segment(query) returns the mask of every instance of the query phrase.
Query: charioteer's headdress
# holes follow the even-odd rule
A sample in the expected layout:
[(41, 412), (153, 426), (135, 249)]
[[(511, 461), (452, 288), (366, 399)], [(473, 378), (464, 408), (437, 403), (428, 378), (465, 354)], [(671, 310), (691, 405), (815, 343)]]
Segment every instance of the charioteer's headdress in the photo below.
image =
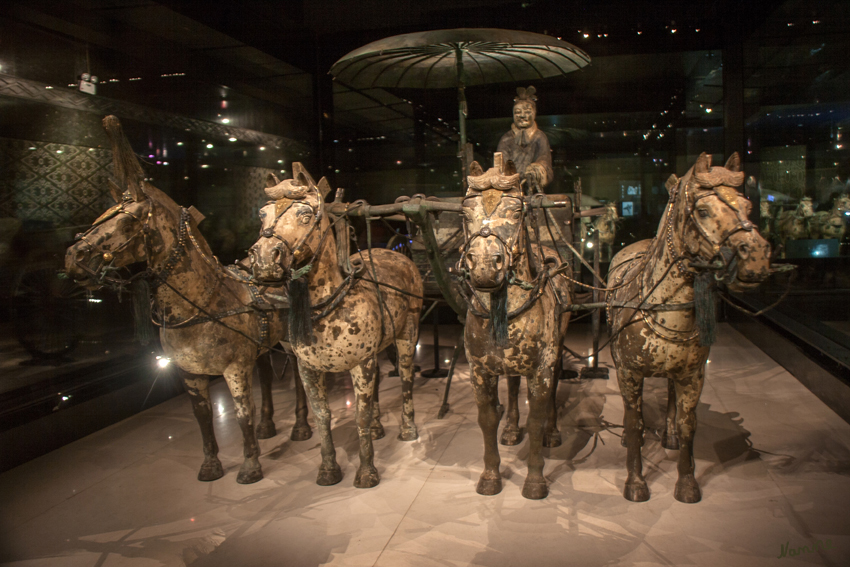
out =
[(520, 87), (517, 88), (517, 95), (514, 99), (514, 105), (522, 103), (530, 103), (536, 114), (536, 100), (537, 102), (536, 90), (534, 86), (530, 86), (526, 88)]

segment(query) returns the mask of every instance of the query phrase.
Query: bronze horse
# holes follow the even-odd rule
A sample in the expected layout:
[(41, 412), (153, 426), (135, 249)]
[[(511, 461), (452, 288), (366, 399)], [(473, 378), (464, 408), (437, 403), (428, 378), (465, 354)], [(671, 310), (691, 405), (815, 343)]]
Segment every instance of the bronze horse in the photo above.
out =
[(260, 240), (249, 250), (256, 281), (286, 285), (291, 306), (289, 317), (290, 338), (313, 411), (316, 417), (322, 442), (322, 462), (317, 481), (321, 486), (341, 482), (342, 473), (336, 459), (330, 428), (331, 416), (324, 384), (324, 373), (350, 371), (356, 396), (355, 415), (360, 445), (360, 465), (354, 481), (355, 487), (368, 488), (378, 485), (380, 477), (373, 463), (372, 427), (373, 397), (378, 368), (377, 354), (393, 342), (397, 348), (399, 373), (402, 381), (403, 408), (400, 440), (411, 441), (418, 437), (413, 408), (413, 358), (417, 341), (423, 290), (421, 276), (415, 264), (404, 255), (385, 249), (376, 249), (344, 259), (356, 267), (343, 274), (338, 257), (337, 243), (331, 231), (334, 226), (325, 210), (324, 200), (330, 188), (323, 179), (317, 186), (300, 165), (294, 168), (295, 179), (272, 182), (265, 192), (275, 201), (262, 209), (260, 214), (263, 227)]
[(625, 498), (632, 501), (648, 501), (649, 491), (642, 473), (641, 448), (643, 443), (642, 390), (645, 377), (659, 376), (668, 378), (668, 401), (666, 425), (661, 442), (666, 449), (680, 449), (675, 499), (690, 504), (701, 500), (701, 492), (694, 475), (693, 443), (696, 426), (696, 408), (705, 379), (705, 365), (713, 339), (714, 305), (713, 287), (718, 279), (725, 281), (731, 290), (754, 288), (769, 275), (769, 246), (749, 220), (750, 204), (735, 188), (741, 186), (744, 179), (738, 154), (733, 154), (724, 167), (711, 167), (711, 157), (703, 152), (689, 172), (679, 180), (673, 175), (667, 183), (670, 198), (655, 238), (634, 243), (617, 254), (611, 264), (608, 283), (609, 328), (613, 333), (611, 348), (625, 409), (624, 421), (628, 476), (624, 492)]
[[(526, 376), (530, 409), (528, 423), (530, 451), (528, 463), (529, 472), (522, 490), (523, 497), (540, 500), (548, 495), (548, 488), (543, 473), (542, 445), (546, 426), (551, 430), (557, 427), (553, 392), (556, 386), (555, 367), (560, 357), (561, 344), (570, 316), (561, 312), (561, 304), (569, 302), (568, 286), (562, 277), (549, 278), (547, 268), (553, 253), (531, 244), (526, 233), (525, 215), (526, 208), (518, 176), (511, 161), (503, 165), (501, 153), (496, 153), (494, 167), (485, 173), (477, 163), (472, 164), (468, 191), (463, 201), (463, 220), (465, 240), (458, 265), (470, 292), (464, 335), (466, 355), (471, 367), (471, 379), (478, 407), (478, 422), (484, 437), (484, 469), (477, 486), (477, 492), (486, 495), (498, 494), (501, 490), (500, 460), (497, 442), (498, 414), (498, 379), (499, 375)], [(515, 381), (511, 394), (513, 398), (518, 385)]]
[[(217, 264), (190, 211), (182, 209), (165, 194), (149, 183), (115, 116), (107, 116), (102, 123), (112, 142), (115, 182), (110, 181), (111, 193), (117, 204), (100, 217), (66, 252), (66, 273), (76, 281), (89, 288), (99, 287), (114, 269), (144, 261), (153, 277), (154, 304), (161, 317), (160, 339), (164, 353), (180, 370), (202, 433), (205, 458), (197, 478), (203, 481), (214, 481), (224, 475), (213, 428), (213, 411), (209, 391), (210, 375), (223, 375), (232, 394), (243, 437), (245, 458), (236, 480), (244, 485), (262, 479), (257, 437), (265, 438), (276, 434), (272, 417), (270, 368), (260, 369), (263, 397), (261, 421), (256, 436), (254, 429), (253, 372), (257, 355), (284, 338), (285, 325), (278, 310), (259, 311), (249, 305), (257, 298), (246, 282)], [(310, 437), (305, 402), (293, 432), (293, 439)]]

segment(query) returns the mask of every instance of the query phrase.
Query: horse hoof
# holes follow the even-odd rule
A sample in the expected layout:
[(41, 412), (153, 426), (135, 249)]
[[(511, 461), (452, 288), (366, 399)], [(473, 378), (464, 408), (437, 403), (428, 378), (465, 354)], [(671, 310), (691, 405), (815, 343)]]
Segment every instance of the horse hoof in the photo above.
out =
[(358, 469), (354, 482), (354, 487), (364, 489), (371, 488), (379, 484), (380, 478), (378, 471), (374, 466), (367, 467)]
[(335, 468), (327, 469), (320, 468), (316, 483), (321, 486), (330, 486), (341, 482), (343, 476), (341, 470), (337, 465)]
[(222, 477), (224, 473), (221, 463), (216, 457), (215, 460), (205, 461), (200, 470), (198, 476), (199, 481), (207, 482), (216, 480)]
[(385, 437), (385, 432), (383, 426), (380, 422), (373, 423), (371, 427), (371, 436), (372, 440), (376, 440), (381, 439)]
[(668, 434), (666, 430), (662, 433), (661, 440), (661, 444), (663, 448), (671, 450), (679, 450), (679, 440), (677, 434)]
[(545, 499), (548, 495), (548, 488), (545, 481), (532, 481), (526, 480), (522, 489), (522, 496), (527, 499), (536, 500)]
[(417, 427), (414, 425), (410, 427), (406, 427), (402, 426), (398, 438), (399, 440), (407, 442), (415, 441), (418, 437), (418, 432)]
[(495, 495), (500, 493), (502, 489), (501, 477), (493, 478), (487, 478), (482, 474), (479, 480), (476, 490), (477, 493), (483, 495)]
[(550, 432), (545, 433), (543, 439), (542, 443), (543, 447), (549, 448), (553, 448), (561, 446), (562, 442), (561, 435), (559, 430), (555, 430)]
[(508, 446), (514, 446), (519, 444), (523, 439), (523, 429), (507, 426), (503, 431), (500, 438), (500, 444)]
[(645, 481), (637, 483), (626, 483), (624, 491), (624, 497), (628, 500), (635, 502), (644, 502), (649, 500), (650, 494), (646, 482)]
[(299, 426), (295, 425), (291, 432), (290, 439), (293, 441), (304, 441), (310, 439), (312, 436), (312, 430), (309, 425), (305, 425)]
[(245, 468), (245, 464), (237, 476), (237, 483), (242, 484), (251, 484), (257, 482), (263, 478), (262, 470), (258, 464), (256, 465), (251, 465), (250, 468)]
[(276, 434), (276, 428), (273, 422), (270, 419), (269, 421), (261, 422), (257, 425), (256, 435), (258, 439), (268, 439), (274, 437)]
[(674, 493), (674, 498), (679, 501), (685, 503), (698, 503), (701, 499), (701, 491), (699, 486), (695, 479), (691, 476), (690, 478), (681, 479), (677, 481)]

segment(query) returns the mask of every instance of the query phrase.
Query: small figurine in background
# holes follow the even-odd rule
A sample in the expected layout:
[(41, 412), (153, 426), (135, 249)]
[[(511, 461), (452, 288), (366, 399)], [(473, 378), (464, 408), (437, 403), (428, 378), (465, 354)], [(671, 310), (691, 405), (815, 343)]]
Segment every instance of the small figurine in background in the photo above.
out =
[(502, 153), (505, 163), (509, 160), (513, 162), (517, 172), (521, 174), (528, 184), (527, 190), (533, 193), (538, 192), (543, 192), (543, 188), (551, 182), (554, 176), (550, 146), (546, 134), (539, 130), (535, 121), (536, 115), (536, 89), (532, 85), (527, 88), (517, 87), (517, 95), (514, 99), (513, 115), (514, 121), (510, 131), (504, 134), (500, 140), (496, 151)]

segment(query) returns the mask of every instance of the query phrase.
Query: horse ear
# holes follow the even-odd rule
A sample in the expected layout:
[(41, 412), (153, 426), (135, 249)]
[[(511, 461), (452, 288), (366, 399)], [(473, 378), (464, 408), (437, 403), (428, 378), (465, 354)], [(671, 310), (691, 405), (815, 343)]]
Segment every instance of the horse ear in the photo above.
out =
[(144, 201), (147, 197), (143, 189), (144, 181), (138, 182), (131, 180), (129, 183), (129, 191), (133, 201), (138, 202)]
[(269, 173), (266, 179), (266, 188), (270, 188), (280, 184), (280, 180), (272, 173)]
[(484, 174), (484, 171), (480, 164), (477, 161), (473, 161), (470, 166), (470, 175), (476, 177)]
[(668, 179), (665, 184), (666, 190), (667, 188), (668, 193), (677, 185), (679, 180), (677, 176), (675, 174), (671, 174), (671, 175)]
[(318, 183), (317, 187), (319, 191), (322, 196), (322, 200), (324, 201), (331, 190), (331, 186), (327, 180), (326, 177), (322, 177)]
[(294, 177), (295, 185), (302, 187), (311, 187), (309, 180), (303, 171), (298, 171)]
[(725, 164), (725, 168), (730, 171), (737, 172), (741, 172), (741, 161), (740, 156), (738, 152), (734, 152), (729, 158)]
[(315, 181), (304, 166), (299, 162), (293, 162), (292, 166), (293, 168), (293, 178), (296, 179), (303, 178), (306, 182), (303, 184), (310, 187), (314, 187), (316, 185)]
[(711, 166), (712, 156), (703, 152), (697, 159), (694, 168), (694, 173), (707, 173)]
[(116, 203), (121, 203), (123, 197), (122, 192), (120, 188), (112, 178), (108, 178), (108, 183), (110, 194)]

